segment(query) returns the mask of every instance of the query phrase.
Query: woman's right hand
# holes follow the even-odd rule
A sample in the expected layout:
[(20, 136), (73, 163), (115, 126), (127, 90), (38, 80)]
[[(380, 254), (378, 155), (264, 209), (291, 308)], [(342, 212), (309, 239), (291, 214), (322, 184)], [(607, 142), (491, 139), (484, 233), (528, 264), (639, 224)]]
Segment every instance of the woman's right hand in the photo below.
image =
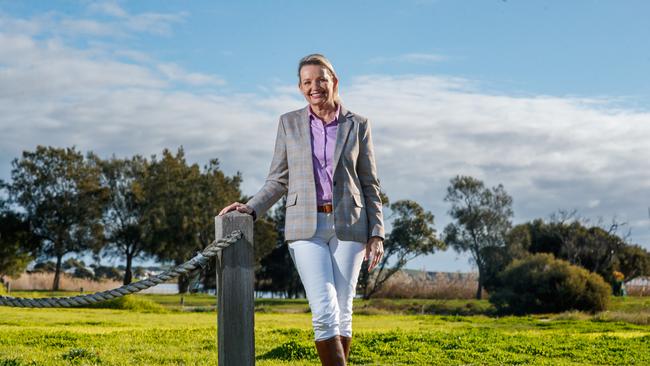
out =
[(249, 206), (245, 204), (237, 202), (234, 202), (221, 210), (218, 215), (221, 216), (228, 212), (235, 210), (236, 210), (241, 213), (249, 214), (253, 215), (253, 209)]

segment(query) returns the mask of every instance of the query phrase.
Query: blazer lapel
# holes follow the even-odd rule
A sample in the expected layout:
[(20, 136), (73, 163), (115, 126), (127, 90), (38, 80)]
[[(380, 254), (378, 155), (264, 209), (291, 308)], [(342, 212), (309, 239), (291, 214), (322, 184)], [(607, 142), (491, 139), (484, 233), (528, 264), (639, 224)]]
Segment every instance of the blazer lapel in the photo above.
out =
[(354, 122), (350, 119), (346, 118), (349, 112), (342, 106), (341, 106), (339, 115), (338, 119), (337, 136), (334, 153), (333, 160), (333, 176), (335, 176), (335, 172), (338, 165), (339, 160), (351, 129)]
[(309, 113), (308, 109), (308, 105), (307, 107), (300, 111), (299, 119), (297, 123), (300, 136), (300, 145), (302, 146), (302, 150), (310, 155), (309, 162), (311, 162), (312, 149), (311, 144), (311, 131)]

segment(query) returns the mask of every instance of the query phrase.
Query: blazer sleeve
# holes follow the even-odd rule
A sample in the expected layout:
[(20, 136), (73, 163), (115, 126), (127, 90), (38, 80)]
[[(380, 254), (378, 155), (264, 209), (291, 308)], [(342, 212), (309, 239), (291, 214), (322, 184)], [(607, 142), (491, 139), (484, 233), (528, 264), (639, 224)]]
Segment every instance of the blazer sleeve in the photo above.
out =
[(385, 235), (384, 228), (382, 208), (382, 204), (380, 196), (380, 183), (378, 178), (374, 155), (374, 148), (371, 135), (371, 129), (368, 120), (360, 124), (359, 131), (360, 141), (359, 145), (360, 147), (357, 164), (357, 172), (362, 188), (365, 201), (365, 207), (368, 219), (368, 237), (378, 236), (384, 239)]
[(267, 210), (287, 192), (288, 180), (288, 167), (286, 143), (286, 132), (281, 118), (279, 122), (273, 158), (264, 186), (246, 203), (255, 211), (254, 217), (258, 218), (263, 217)]

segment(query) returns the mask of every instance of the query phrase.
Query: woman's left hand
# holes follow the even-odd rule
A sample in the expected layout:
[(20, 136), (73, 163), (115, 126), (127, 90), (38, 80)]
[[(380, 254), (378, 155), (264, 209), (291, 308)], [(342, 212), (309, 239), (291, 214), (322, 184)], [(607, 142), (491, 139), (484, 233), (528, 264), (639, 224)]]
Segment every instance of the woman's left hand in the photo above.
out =
[(384, 251), (383, 246), (383, 238), (376, 236), (374, 236), (369, 239), (367, 245), (366, 243), (365, 257), (364, 259), (369, 261), (368, 266), (368, 272), (372, 271), (376, 267), (383, 256)]

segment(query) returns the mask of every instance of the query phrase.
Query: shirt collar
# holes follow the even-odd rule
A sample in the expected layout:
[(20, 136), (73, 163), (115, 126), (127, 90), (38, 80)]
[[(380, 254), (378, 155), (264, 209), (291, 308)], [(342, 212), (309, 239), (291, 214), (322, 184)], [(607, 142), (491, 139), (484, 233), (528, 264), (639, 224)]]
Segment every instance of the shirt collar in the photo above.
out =
[[(312, 110), (311, 106), (308, 106), (309, 116), (310, 116), (310, 120), (318, 120), (322, 122), (322, 120), (317, 116), (316, 116)], [(341, 109), (341, 107), (340, 102), (337, 106), (335, 117), (335, 118), (327, 124), (338, 121), (338, 120)]]

